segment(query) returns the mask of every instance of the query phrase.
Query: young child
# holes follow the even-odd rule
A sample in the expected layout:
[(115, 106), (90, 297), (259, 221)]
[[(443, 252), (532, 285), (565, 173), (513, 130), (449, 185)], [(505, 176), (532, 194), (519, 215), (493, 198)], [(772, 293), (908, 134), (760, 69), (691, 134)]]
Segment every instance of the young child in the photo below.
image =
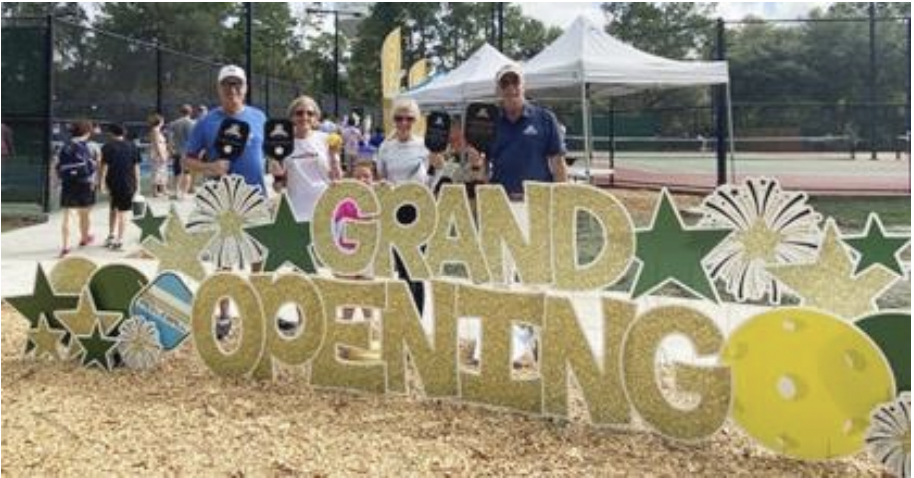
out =
[(139, 151), (133, 143), (125, 140), (125, 130), (122, 125), (114, 124), (109, 130), (113, 139), (103, 146), (100, 173), (100, 182), (107, 191), (110, 199), (109, 226), (109, 233), (105, 245), (113, 250), (118, 250), (122, 248), (126, 214), (132, 209), (133, 198), (139, 183), (139, 172), (141, 159)]
[(94, 128), (89, 120), (78, 120), (70, 126), (71, 140), (63, 147), (58, 155), (55, 166), (61, 187), (60, 204), (63, 211), (62, 230), (62, 244), (60, 257), (66, 256), (70, 251), (69, 243), (71, 211), (75, 210), (78, 216), (80, 237), (79, 246), (91, 245), (95, 238), (90, 232), (90, 211), (96, 200), (96, 172), (98, 160), (96, 151), (87, 144)]
[[(346, 199), (338, 205), (334, 215), (334, 232), (337, 243), (342, 249), (349, 250), (354, 249), (356, 245), (346, 240), (345, 235), (346, 222), (369, 219), (369, 216), (359, 210), (354, 200)], [(351, 360), (364, 361), (376, 360), (380, 358), (380, 341), (381, 331), (379, 321), (374, 317), (370, 308), (362, 308), (362, 319), (371, 323), (370, 347), (369, 351), (357, 351), (353, 349), (346, 348), (342, 350), (344, 358)], [(352, 168), (351, 178), (370, 186), (374, 183), (374, 164), (370, 161), (357, 161)], [(355, 308), (343, 308), (343, 319), (349, 321), (354, 319)], [(352, 280), (368, 280), (371, 276), (370, 271), (356, 276), (339, 277)]]

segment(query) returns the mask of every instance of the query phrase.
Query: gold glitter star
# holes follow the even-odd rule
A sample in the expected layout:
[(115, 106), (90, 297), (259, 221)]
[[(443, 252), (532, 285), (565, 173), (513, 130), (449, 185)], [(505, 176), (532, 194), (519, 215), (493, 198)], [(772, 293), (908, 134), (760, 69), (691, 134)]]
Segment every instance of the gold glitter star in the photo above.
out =
[(206, 273), (199, 257), (202, 251), (212, 237), (213, 233), (202, 233), (192, 234), (188, 233), (177, 214), (172, 209), (165, 226), (165, 239), (164, 243), (153, 237), (147, 238), (142, 244), (146, 251), (157, 258), (159, 262), (158, 272), (169, 270), (181, 272), (196, 280), (201, 281), (205, 278)]
[(111, 332), (121, 319), (122, 315), (120, 312), (104, 311), (98, 311), (96, 307), (95, 301), (88, 287), (83, 289), (76, 309), (71, 311), (59, 311), (55, 314), (61, 323), (71, 334), (78, 335), (90, 335), (97, 322), (101, 324), (103, 332), (107, 334)]
[(62, 340), (66, 334), (66, 330), (53, 328), (49, 326), (46, 315), (40, 314), (37, 326), (29, 330), (28, 337), (34, 345), (34, 351), (35, 357), (39, 359), (44, 356), (48, 356), (53, 360), (60, 360), (60, 351), (58, 347), (62, 342)]
[(890, 272), (882, 268), (871, 268), (858, 275), (854, 276), (854, 262), (848, 250), (840, 240), (838, 230), (833, 220), (826, 222), (825, 233), (816, 263), (782, 266), (770, 266), (766, 269), (778, 280), (800, 296), (802, 305), (820, 308), (849, 320), (877, 310), (875, 301), (898, 278)]

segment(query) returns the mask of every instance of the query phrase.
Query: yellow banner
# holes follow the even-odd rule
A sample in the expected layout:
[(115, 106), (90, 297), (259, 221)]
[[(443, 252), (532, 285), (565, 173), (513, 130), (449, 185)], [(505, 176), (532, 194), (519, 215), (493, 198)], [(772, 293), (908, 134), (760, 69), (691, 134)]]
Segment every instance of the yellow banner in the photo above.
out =
[(402, 60), (402, 52), (401, 48), (402, 40), (400, 29), (396, 28), (388, 34), (382, 46), (381, 53), (381, 73), (382, 101), (385, 132), (389, 135), (393, 130), (391, 115), (392, 100), (400, 91), (400, 76)]
[[(408, 73), (408, 87), (411, 89), (422, 83), (428, 76), (428, 59), (420, 59), (411, 66)], [(424, 112), (417, 121), (414, 130), (415, 133), (421, 136), (424, 136), (426, 128), (425, 116)]]

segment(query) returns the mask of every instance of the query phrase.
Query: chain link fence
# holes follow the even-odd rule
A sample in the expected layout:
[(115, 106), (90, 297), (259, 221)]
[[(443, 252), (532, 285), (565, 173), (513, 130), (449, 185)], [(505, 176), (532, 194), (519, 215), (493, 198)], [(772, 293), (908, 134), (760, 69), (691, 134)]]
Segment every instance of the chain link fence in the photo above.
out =
[[(127, 126), (131, 138), (143, 142), (147, 133), (146, 118), (157, 111), (168, 120), (175, 119), (182, 104), (217, 106), (216, 76), (223, 63), (177, 51), (167, 47), (72, 23), (65, 19), (48, 18), (3, 18), (2, 41), (8, 47), (2, 58), (2, 87), (3, 154), (2, 199), (4, 203), (36, 204), (46, 211), (55, 205), (49, 186), (49, 165), (57, 147), (67, 139), (66, 124), (76, 119), (87, 118), (101, 125), (117, 122)], [(251, 76), (252, 103), (270, 116), (284, 117), (288, 103), (302, 91), (295, 81), (256, 74)]]
[[(708, 38), (713, 51), (693, 52), (692, 58), (713, 58), (721, 53), (729, 66), (732, 121), (734, 133), (732, 156), (727, 145), (727, 181), (738, 180), (742, 175), (761, 174), (782, 178), (782, 182), (814, 191), (910, 194), (910, 18), (862, 18), (814, 18), (802, 20), (750, 20), (718, 23), (719, 27), (692, 33)], [(596, 179), (598, 184), (660, 186), (705, 190), (717, 186), (717, 169), (714, 88), (689, 88), (646, 92), (594, 102), (591, 107), (594, 138)], [(580, 105), (545, 102), (566, 126), (572, 159), (584, 157)]]

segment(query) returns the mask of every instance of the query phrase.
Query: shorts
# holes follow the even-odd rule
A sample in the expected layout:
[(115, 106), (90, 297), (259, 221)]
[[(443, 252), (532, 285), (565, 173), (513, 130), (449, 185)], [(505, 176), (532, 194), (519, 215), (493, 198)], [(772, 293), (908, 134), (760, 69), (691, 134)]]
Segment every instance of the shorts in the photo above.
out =
[(173, 175), (176, 177), (180, 176), (182, 173), (181, 155), (175, 154), (177, 155), (173, 155), (173, 165), (172, 163)]
[(134, 193), (134, 190), (117, 190), (109, 188), (110, 208), (119, 211), (127, 211), (132, 210)]
[(62, 185), (60, 200), (60, 208), (85, 208), (93, 206), (96, 201), (96, 197), (94, 184), (90, 182), (64, 182)]

